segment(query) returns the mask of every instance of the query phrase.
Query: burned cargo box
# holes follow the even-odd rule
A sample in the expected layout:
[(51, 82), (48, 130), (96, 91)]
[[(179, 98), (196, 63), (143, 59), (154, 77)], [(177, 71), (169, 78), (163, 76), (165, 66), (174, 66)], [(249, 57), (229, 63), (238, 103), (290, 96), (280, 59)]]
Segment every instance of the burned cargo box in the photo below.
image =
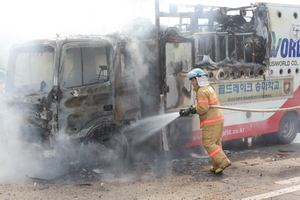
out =
[[(193, 68), (197, 67), (203, 69), (206, 73), (210, 81), (256, 78), (261, 78), (266, 72), (269, 60), (268, 50), (270, 44), (269, 37), (267, 9), (264, 3), (259, 3), (252, 6), (248, 6), (236, 8), (198, 5), (170, 5), (170, 13), (162, 12), (158, 13), (157, 19), (165, 17), (179, 18), (180, 23), (168, 28), (161, 33), (160, 30), (156, 30), (157, 39), (159, 42), (159, 53), (158, 57), (159, 67), (162, 83), (160, 86), (161, 91), (165, 98), (165, 109), (170, 110), (191, 105), (192, 99), (191, 87), (188, 80), (185, 79), (186, 73)], [(180, 10), (180, 6), (185, 8)]]
[[(171, 27), (166, 28), (162, 33), (157, 30), (157, 40), (159, 43), (159, 62), (160, 76), (162, 83), (160, 86), (164, 101), (163, 112), (170, 112), (177, 111), (181, 108), (188, 107), (197, 103), (190, 82), (186, 77), (188, 72), (194, 68), (202, 68), (206, 73), (211, 84), (217, 92), (222, 92), (222, 87), (227, 84), (238, 82), (246, 83), (247, 81), (264, 80), (266, 72), (269, 68), (270, 33), (268, 21), (268, 9), (264, 3), (258, 3), (250, 6), (231, 8), (214, 6), (196, 5), (171, 5), (169, 12), (165, 12), (161, 11), (157, 12), (156, 22), (160, 23), (163, 18), (167, 18), (167, 22), (178, 19), (178, 23)], [(198, 118), (188, 119), (177, 118), (174, 123), (169, 124), (167, 128), (169, 148), (174, 151), (179, 150), (196, 141), (195, 145), (199, 145), (199, 141), (201, 136), (198, 131)], [(196, 131), (196, 136), (189, 134)], [(155, 6), (159, 10), (159, 2)]]
[(199, 62), (195, 64), (196, 67), (201, 68), (204, 70), (210, 80), (229, 80), (241, 78), (251, 78), (260, 77), (265, 73), (266, 67), (265, 65), (253, 62), (250, 63), (238, 62), (234, 60), (227, 58), (217, 63), (212, 61), (209, 56), (204, 56), (202, 61)]
[(245, 78), (250, 78), (262, 76), (264, 74), (268, 60), (266, 58), (268, 39), (269, 35), (268, 30), (267, 12), (266, 8), (262, 3), (256, 7), (243, 7), (235, 9), (227, 8), (219, 8), (211, 9), (201, 16), (208, 18), (201, 18), (202, 21), (207, 22), (206, 27), (204, 24), (200, 24), (201, 29), (200, 32), (196, 32), (192, 35), (195, 39), (196, 53), (196, 66), (205, 70), (208, 74), (210, 80)]

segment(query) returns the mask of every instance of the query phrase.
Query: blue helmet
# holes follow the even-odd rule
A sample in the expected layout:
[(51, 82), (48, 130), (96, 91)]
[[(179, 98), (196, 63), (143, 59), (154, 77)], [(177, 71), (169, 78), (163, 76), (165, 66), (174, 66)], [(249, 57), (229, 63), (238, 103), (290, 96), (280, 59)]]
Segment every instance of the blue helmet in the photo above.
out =
[(189, 78), (190, 81), (190, 79), (195, 77), (199, 77), (203, 75), (206, 75), (204, 71), (202, 69), (198, 68), (196, 68), (192, 69), (189, 73), (188, 71), (187, 77)]

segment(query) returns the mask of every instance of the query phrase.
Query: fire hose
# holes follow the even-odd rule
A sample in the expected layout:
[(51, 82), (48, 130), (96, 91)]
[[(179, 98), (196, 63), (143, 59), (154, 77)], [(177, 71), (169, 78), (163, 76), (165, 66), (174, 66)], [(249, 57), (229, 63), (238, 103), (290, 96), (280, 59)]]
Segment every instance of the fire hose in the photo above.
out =
[(300, 109), (300, 106), (286, 108), (272, 109), (252, 109), (238, 108), (234, 107), (220, 106), (211, 105), (210, 107), (213, 108), (217, 108), (231, 110), (239, 111), (250, 112), (280, 112), (296, 110)]
[[(250, 109), (240, 108), (224, 106), (218, 106), (212, 105), (209, 107), (214, 108), (230, 110), (238, 111), (251, 112), (280, 112), (296, 110), (300, 109), (300, 106), (286, 108), (272, 109)], [(180, 109), (180, 113), (179, 111), (180, 116), (189, 116), (191, 114), (196, 114), (196, 108), (194, 107), (190, 107), (186, 109)]]

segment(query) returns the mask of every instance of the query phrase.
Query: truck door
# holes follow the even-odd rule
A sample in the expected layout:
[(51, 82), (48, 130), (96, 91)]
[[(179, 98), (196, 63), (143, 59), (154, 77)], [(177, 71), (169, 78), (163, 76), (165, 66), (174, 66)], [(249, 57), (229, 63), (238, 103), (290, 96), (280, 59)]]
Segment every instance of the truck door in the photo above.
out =
[[(195, 58), (194, 49), (194, 38), (184, 38), (178, 31), (176, 36), (176, 30), (170, 33), (166, 32), (164, 37), (161, 42), (162, 45), (160, 50), (162, 55), (162, 64), (163, 68), (162, 73), (164, 101), (164, 108), (166, 113), (173, 112), (178, 112), (180, 108), (188, 107), (196, 103), (194, 100), (195, 94), (192, 89), (190, 82), (186, 77), (187, 73), (194, 67)], [(178, 118), (168, 125), (165, 136), (163, 132), (162, 138), (164, 146), (167, 142), (169, 147), (163, 150), (178, 151), (178, 148), (183, 146), (191, 141), (192, 125), (192, 121), (190, 117), (186, 118)], [(199, 125), (199, 119), (195, 118), (197, 121), (197, 125)]]
[(163, 74), (165, 82), (165, 87), (164, 94), (166, 98), (165, 106), (167, 110), (189, 106), (193, 104), (192, 94), (192, 88), (190, 82), (186, 77), (187, 73), (193, 68), (194, 64), (194, 39), (190, 38), (185, 38), (178, 35), (177, 37), (173, 35), (171, 37), (167, 37), (163, 39), (163, 47), (162, 52), (164, 56), (163, 59), (163, 63), (164, 69)]
[(113, 119), (114, 112), (113, 99), (113, 92), (110, 75), (112, 66), (111, 57), (112, 48), (107, 42), (97, 42), (93, 41), (93, 43), (77, 42), (76, 43), (70, 42), (63, 45), (62, 50), (60, 77), (59, 77), (62, 96), (60, 103), (60, 111), (59, 116), (61, 128), (70, 134), (77, 133), (82, 130), (87, 129), (95, 124), (105, 121), (109, 121)]
[(137, 75), (139, 74), (135, 74), (136, 64), (137, 64), (134, 59), (134, 52), (133, 52), (126, 48), (126, 44), (120, 44), (119, 54), (116, 59), (115, 74), (115, 102), (116, 120), (127, 121), (135, 120), (139, 118), (141, 114), (140, 110), (139, 93), (138, 94), (139, 89), (139, 85)]

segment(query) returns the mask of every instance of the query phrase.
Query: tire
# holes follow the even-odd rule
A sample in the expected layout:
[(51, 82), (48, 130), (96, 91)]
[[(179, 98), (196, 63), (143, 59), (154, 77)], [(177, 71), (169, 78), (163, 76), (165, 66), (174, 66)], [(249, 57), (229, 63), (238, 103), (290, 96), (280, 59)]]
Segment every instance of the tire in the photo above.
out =
[(287, 113), (285, 114), (284, 114), (280, 121), (280, 122), (277, 134), (278, 139), (281, 144), (288, 144), (294, 141), (295, 137), (297, 136), (298, 128), (297, 123), (298, 115), (293, 113)]
[(293, 141), (297, 135), (298, 129), (297, 123), (298, 115), (295, 113), (289, 112), (284, 114), (280, 121), (278, 129), (278, 132), (270, 133), (261, 135), (263, 136), (261, 137), (269, 143), (274, 144), (288, 144), (292, 142), (294, 142)]
[(80, 152), (80, 162), (85, 164), (84, 168), (91, 169), (99, 169), (105, 173), (109, 173), (114, 175), (118, 175), (124, 171), (125, 173), (128, 162), (129, 149), (127, 140), (123, 133), (116, 127), (114, 126), (109, 127), (105, 127), (99, 126), (92, 131), (84, 140), (81, 144), (82, 144)]

